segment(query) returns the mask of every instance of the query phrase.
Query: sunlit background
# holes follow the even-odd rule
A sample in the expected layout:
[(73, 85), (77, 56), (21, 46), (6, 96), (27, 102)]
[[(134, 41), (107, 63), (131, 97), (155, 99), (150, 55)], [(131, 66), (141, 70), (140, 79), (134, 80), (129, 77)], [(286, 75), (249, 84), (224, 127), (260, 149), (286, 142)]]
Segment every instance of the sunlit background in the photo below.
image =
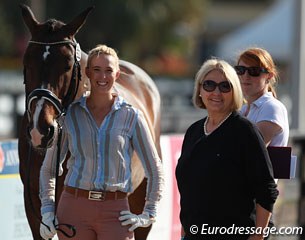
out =
[[(83, 51), (87, 52), (97, 44), (104, 43), (116, 49), (120, 58), (136, 64), (143, 68), (156, 82), (162, 97), (162, 134), (183, 134), (189, 125), (206, 114), (203, 110), (197, 110), (192, 106), (191, 99), (193, 88), (194, 75), (204, 60), (212, 56), (223, 58), (234, 65), (239, 52), (250, 46), (262, 47), (271, 53), (280, 72), (280, 79), (277, 89), (279, 98), (288, 108), (292, 141), (295, 146), (294, 150), (302, 163), (304, 152), (305, 113), (304, 48), (304, 20), (305, 8), (302, 0), (95, 0), (70, 0), (58, 1), (34, 0), (28, 1), (0, 0), (0, 141), (18, 137), (20, 119), (25, 109), (22, 57), (30, 37), (22, 19), (19, 4), (24, 3), (30, 6), (40, 23), (52, 17), (67, 23), (86, 8), (94, 5), (95, 7), (76, 37)], [(279, 213), (282, 221), (295, 225), (305, 225), (305, 189), (303, 164), (300, 164), (300, 185), (291, 185), (292, 192), (286, 191), (286, 195), (292, 199), (293, 205)], [(287, 218), (289, 214), (295, 214), (291, 221)]]
[(95, 6), (86, 23), (76, 36), (83, 51), (87, 52), (97, 44), (102, 43), (108, 44), (118, 51), (120, 58), (135, 63), (147, 71), (156, 82), (162, 96), (162, 133), (183, 133), (191, 122), (203, 116), (204, 112), (194, 109), (191, 103), (194, 76), (200, 65), (207, 58), (214, 56), (224, 58), (234, 65), (238, 52), (249, 46), (257, 46), (266, 48), (273, 56), (280, 71), (281, 76), (278, 90), (279, 96), (286, 106), (290, 114), (291, 127), (300, 130), (300, 125), (298, 107), (298, 96), (294, 92), (298, 87), (298, 61), (300, 48), (298, 43), (300, 24), (299, 10), (300, 0), (191, 0), (186, 1), (178, 0), (117, 0), (111, 1), (105, 0), (93, 1), (73, 0), (57, 1), (35, 0), (29, 1), (1, 0), (0, 5), (0, 114), (0, 139), (16, 137), (18, 133), (18, 117), (24, 113), (24, 87), (22, 83), (22, 57), (30, 36), (22, 20), (19, 3), (26, 3), (31, 7), (40, 23), (50, 18), (55, 18), (67, 23), (88, 6)]

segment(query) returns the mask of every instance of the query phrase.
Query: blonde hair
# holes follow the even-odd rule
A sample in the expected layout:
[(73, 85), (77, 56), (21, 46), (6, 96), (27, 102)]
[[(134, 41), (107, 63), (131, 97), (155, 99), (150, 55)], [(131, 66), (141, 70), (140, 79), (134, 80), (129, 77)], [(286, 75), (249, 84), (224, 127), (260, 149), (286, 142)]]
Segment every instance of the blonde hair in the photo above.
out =
[(202, 84), (203, 80), (208, 73), (214, 70), (216, 70), (222, 72), (227, 81), (229, 81), (232, 87), (233, 95), (233, 102), (231, 108), (232, 111), (239, 110), (241, 107), (243, 103), (243, 97), (239, 79), (237, 74), (235, 70), (230, 64), (223, 60), (214, 58), (212, 58), (205, 61), (197, 73), (195, 79), (195, 83), (192, 100), (195, 107), (203, 109), (206, 109), (206, 107), (202, 100), (203, 99), (199, 96), (200, 94), (200, 88)]
[(115, 50), (112, 48), (102, 44), (99, 44), (94, 48), (90, 50), (88, 54), (87, 65), (86, 67), (90, 67), (89, 66), (91, 62), (93, 57), (96, 56), (101, 55), (99, 54), (104, 54), (112, 56), (116, 59), (116, 63), (118, 68), (119, 68), (119, 59), (117, 54)]
[(266, 69), (269, 73), (272, 73), (273, 77), (269, 79), (268, 87), (268, 91), (272, 93), (275, 98), (277, 97), (275, 86), (279, 77), (279, 75), (277, 69), (273, 60), (270, 54), (264, 49), (256, 47), (255, 47), (247, 49), (240, 54), (237, 63), (238, 65), (241, 60), (247, 64), (262, 67)]

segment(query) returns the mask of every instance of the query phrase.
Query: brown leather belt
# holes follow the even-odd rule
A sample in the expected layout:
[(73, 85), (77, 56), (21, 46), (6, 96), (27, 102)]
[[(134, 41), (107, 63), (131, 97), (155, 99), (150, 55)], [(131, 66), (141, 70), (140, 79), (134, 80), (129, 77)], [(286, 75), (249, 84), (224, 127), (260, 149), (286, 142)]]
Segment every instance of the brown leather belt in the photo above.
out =
[(102, 201), (113, 200), (122, 199), (127, 197), (127, 193), (122, 192), (118, 191), (114, 192), (104, 191), (95, 191), (85, 190), (68, 186), (64, 186), (64, 190), (68, 193), (72, 194), (76, 197), (82, 197), (86, 198), (90, 200)]

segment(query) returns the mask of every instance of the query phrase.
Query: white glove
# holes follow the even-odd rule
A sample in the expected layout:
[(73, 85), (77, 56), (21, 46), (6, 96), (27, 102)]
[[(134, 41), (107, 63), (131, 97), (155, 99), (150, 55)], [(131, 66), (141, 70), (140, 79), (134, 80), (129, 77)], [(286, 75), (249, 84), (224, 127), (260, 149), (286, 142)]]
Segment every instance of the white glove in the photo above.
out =
[(122, 211), (120, 212), (121, 216), (119, 218), (120, 221), (122, 226), (131, 225), (131, 226), (128, 230), (131, 232), (135, 230), (136, 228), (141, 227), (147, 227), (151, 225), (156, 220), (153, 218), (149, 217), (148, 213), (143, 212), (143, 213), (139, 215), (133, 214), (129, 211)]
[[(58, 224), (57, 223), (57, 219), (55, 219), (55, 223), (54, 225), (54, 213), (52, 212), (47, 212), (42, 215), (42, 221), (44, 224), (41, 223), (40, 226), (40, 234), (42, 238), (46, 240), (51, 239), (56, 235), (56, 233), (55, 224)], [(50, 228), (49, 230), (47, 227), (47, 226)]]

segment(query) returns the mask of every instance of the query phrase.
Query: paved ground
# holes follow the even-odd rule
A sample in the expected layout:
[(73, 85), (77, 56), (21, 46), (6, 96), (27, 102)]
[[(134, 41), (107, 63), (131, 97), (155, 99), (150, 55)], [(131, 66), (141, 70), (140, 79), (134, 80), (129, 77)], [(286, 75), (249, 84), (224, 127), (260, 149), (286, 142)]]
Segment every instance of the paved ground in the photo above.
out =
[[(291, 180), (279, 180), (278, 184), (279, 188), (280, 194), (275, 206), (274, 211), (274, 218), (275, 224), (277, 228), (282, 227), (298, 227), (298, 205), (299, 189), (299, 185), (297, 180), (293, 179)], [(271, 236), (269, 240), (297, 240), (300, 238), (296, 235), (284, 236)]]

